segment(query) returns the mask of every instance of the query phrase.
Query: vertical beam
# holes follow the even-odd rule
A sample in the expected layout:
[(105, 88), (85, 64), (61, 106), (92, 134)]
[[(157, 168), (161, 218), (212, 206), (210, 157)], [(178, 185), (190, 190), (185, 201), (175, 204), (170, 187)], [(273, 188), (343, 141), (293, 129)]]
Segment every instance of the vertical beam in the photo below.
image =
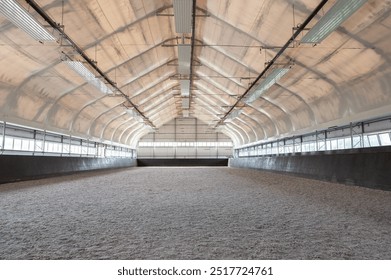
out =
[(79, 151), (80, 157), (82, 157), (83, 144), (83, 140), (81, 138), (80, 141), (80, 153)]
[(71, 155), (71, 141), (72, 143), (71, 139), (71, 135), (69, 135), (69, 143), (68, 154)]
[(42, 153), (45, 154), (45, 149), (46, 151), (45, 147), (46, 149), (46, 130), (44, 130), (43, 133), (43, 139), (42, 143), (43, 143), (42, 149)]
[(364, 122), (361, 122), (361, 139), (360, 148), (364, 148), (365, 143), (364, 140), (364, 132), (365, 134)]
[(218, 143), (219, 139), (218, 136), (218, 132), (216, 132), (216, 156), (218, 159), (219, 154), (218, 151)]
[(33, 133), (33, 156), (35, 155), (36, 149), (36, 142), (37, 130), (34, 130)]
[(63, 151), (64, 141), (64, 137), (65, 136), (61, 135), (61, 156), (63, 156)]
[(155, 158), (155, 143), (156, 139), (155, 132), (153, 132), (153, 158)]
[(86, 156), (88, 157), (89, 153), (89, 140), (87, 137), (87, 152)]
[(97, 142), (94, 142), (95, 153), (94, 156), (95, 158), (98, 157), (98, 152), (99, 146)]
[(5, 139), (6, 127), (6, 123), (4, 120), (3, 125), (3, 129), (2, 134), (3, 132), (2, 139), (2, 149), (0, 150), (4, 151), (5, 149)]
[(198, 120), (199, 119), (195, 118), (195, 157), (198, 158)]
[(327, 136), (328, 138), (327, 134), (327, 130), (324, 131), (325, 143), (325, 151), (327, 151)]
[(353, 125), (351, 121), (350, 124), (350, 136), (351, 140), (350, 138), (351, 142), (351, 147), (352, 149), (354, 144), (353, 137)]
[[(174, 158), (178, 157), (177, 156), (177, 118), (175, 118), (174, 121), (174, 144), (175, 142), (174, 147), (175, 145), (174, 154)], [(154, 156), (155, 158), (155, 155)]]

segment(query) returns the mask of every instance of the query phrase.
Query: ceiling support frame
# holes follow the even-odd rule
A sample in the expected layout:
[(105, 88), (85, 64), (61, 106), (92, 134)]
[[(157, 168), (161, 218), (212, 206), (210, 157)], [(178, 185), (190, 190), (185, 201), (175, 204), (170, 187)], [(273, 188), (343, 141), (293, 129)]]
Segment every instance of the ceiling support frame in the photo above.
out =
[(232, 112), (250, 91), (255, 85), (266, 73), (273, 65), (275, 62), (284, 52), (306, 27), (309, 23), (318, 13), (328, 1), (329, 0), (322, 0), (305, 21), (300, 26), (284, 45), (278, 52), (265, 68), (258, 76), (255, 80), (246, 91), (242, 94), (231, 108), (227, 112), (221, 119), (217, 124), (216, 127), (222, 124), (230, 113)]
[(152, 127), (154, 127), (153, 123), (146, 117), (130, 99), (128, 96), (119, 89), (116, 83), (112, 80), (97, 66), (96, 62), (89, 58), (85, 52), (66, 34), (61, 25), (56, 23), (34, 0), (25, 0), (45, 21), (53, 28), (59, 32), (63, 39), (69, 42), (74, 49), (103, 79), (115, 89), (115, 91), (120, 93), (120, 95), (124, 97), (129, 104), (143, 117), (144, 121), (148, 123)]

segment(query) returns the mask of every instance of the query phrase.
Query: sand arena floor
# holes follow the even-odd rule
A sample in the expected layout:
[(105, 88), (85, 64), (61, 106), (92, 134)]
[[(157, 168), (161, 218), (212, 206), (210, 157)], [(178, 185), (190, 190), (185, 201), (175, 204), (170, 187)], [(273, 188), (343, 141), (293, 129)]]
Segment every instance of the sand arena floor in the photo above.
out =
[(391, 192), (329, 183), (261, 171), (227, 168), (156, 168), (148, 167), (84, 173), (54, 178), (0, 185), (0, 259), (391, 259)]

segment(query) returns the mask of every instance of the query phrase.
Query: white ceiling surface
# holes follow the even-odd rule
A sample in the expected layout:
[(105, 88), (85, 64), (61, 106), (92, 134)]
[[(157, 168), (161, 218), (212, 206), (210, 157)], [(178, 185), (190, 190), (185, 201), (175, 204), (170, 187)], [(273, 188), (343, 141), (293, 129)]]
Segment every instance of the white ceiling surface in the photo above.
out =
[[(285, 64), (290, 60), (295, 60), (291, 70), (250, 106), (240, 101), (237, 106), (244, 111), (238, 116), (219, 126), (219, 130), (230, 136), (236, 146), (322, 129), (355, 121), (389, 115), (391, 111), (391, 1), (370, 0), (322, 42), (316, 46), (295, 43), (278, 58), (275, 64)], [(64, 31), (119, 88), (156, 128), (183, 114), (182, 101), (178, 76), (178, 44), (183, 43), (175, 29), (172, 0), (36, 0), (37, 5), (56, 22), (64, 26)], [(105, 95), (61, 62), (64, 53), (74, 60), (85, 61), (66, 41), (39, 43), (0, 15), (0, 118), (5, 121), (93, 139), (99, 139), (129, 145), (151, 131), (125, 111), (133, 106), (119, 93)], [(303, 22), (321, 1), (311, 0), (197, 0), (192, 65), (190, 117), (195, 117), (214, 128), (265, 67), (265, 63), (275, 56), (280, 48), (264, 49), (271, 46), (282, 47), (292, 35), (292, 28)], [(312, 27), (336, 1), (329, 1), (308, 26)], [(18, 2), (44, 25), (48, 25), (24, 0)], [(185, 34), (184, 44), (190, 44), (192, 33)], [(91, 66), (84, 64), (95, 74)]]

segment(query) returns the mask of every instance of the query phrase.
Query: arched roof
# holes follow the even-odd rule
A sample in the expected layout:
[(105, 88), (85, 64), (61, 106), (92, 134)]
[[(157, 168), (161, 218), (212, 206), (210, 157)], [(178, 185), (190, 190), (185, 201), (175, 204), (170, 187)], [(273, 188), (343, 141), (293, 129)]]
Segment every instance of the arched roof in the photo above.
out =
[[(238, 145), (312, 131), (356, 121), (388, 115), (391, 110), (391, 33), (391, 2), (380, 0), (357, 1), (364, 3), (355, 12), (324, 40), (316, 45), (302, 42), (303, 37), (338, 1), (288, 0), (237, 0), (150, 0), (39, 0), (33, 1), (1, 0), (0, 5), (16, 1), (54, 37), (56, 41), (38, 42), (0, 13), (0, 120), (92, 139), (102, 139), (132, 146), (153, 127), (158, 128), (176, 117), (188, 114), (227, 134)], [(189, 2), (191, 9), (191, 31), (179, 34), (175, 24), (180, 16), (174, 8), (175, 1)], [(289, 71), (252, 102), (245, 102), (247, 97), (276, 69), (288, 67)], [(65, 61), (78, 61), (96, 77), (91, 82), (82, 77)], [(190, 47), (189, 60), (184, 63), (180, 45)], [(313, 17), (293, 41), (289, 42), (293, 35), (312, 14)], [(189, 82), (189, 98), (184, 91), (182, 81)], [(313, 13), (320, 4), (322, 9)], [(286, 42), (288, 46), (279, 54)], [(238, 110), (237, 116), (229, 118)]]

